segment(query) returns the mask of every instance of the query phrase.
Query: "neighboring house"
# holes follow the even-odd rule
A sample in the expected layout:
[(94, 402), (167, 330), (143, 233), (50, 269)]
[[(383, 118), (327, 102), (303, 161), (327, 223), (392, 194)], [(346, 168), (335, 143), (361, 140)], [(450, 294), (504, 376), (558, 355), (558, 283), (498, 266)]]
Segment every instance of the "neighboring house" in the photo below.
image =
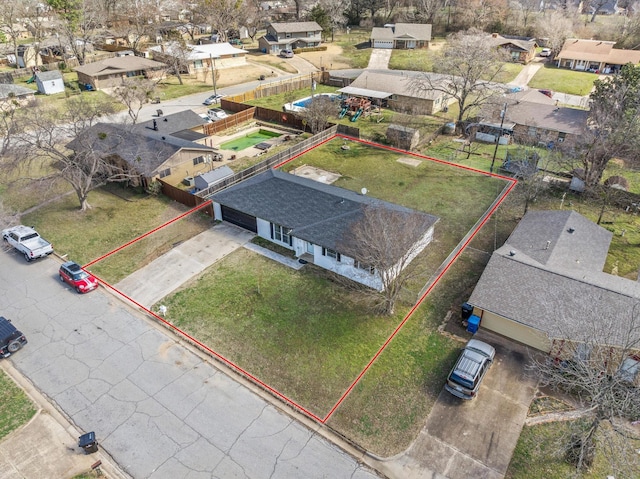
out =
[(225, 165), (208, 172), (197, 175), (194, 179), (194, 185), (197, 190), (204, 190), (220, 182), (225, 179), (234, 175), (233, 171), (230, 167)]
[(170, 44), (152, 47), (148, 50), (152, 53), (154, 59), (159, 61), (174, 64), (178, 58), (182, 64), (182, 73), (196, 74), (205, 70), (209, 75), (212, 69), (219, 69), (239, 67), (247, 65), (246, 58), (247, 51), (239, 48), (234, 47), (228, 43), (216, 43), (197, 45), (187, 45), (187, 52), (183, 51), (176, 43), (168, 43)]
[(20, 105), (24, 105), (28, 103), (33, 100), (35, 95), (35, 91), (31, 89), (19, 85), (11, 84), (0, 84), (0, 103), (10, 101), (17, 101)]
[[(640, 302), (640, 282), (602, 272), (613, 234), (574, 211), (559, 210), (555, 211), (528, 211), (503, 246), (494, 252), (468, 302), (474, 309), (474, 314), (481, 318), (481, 327), (488, 329), (558, 357), (571, 350), (565, 342), (577, 341), (590, 331), (597, 330), (605, 318), (614, 318), (623, 330), (631, 321), (631, 316)], [(621, 346), (625, 338), (614, 338), (609, 346)]]
[(443, 92), (433, 90), (429, 91), (417, 91), (412, 85), (415, 73), (411, 72), (393, 71), (383, 72), (379, 71), (375, 72), (365, 70), (348, 86), (337, 91), (349, 96), (367, 98), (371, 100), (374, 105), (379, 105), (400, 112), (423, 115), (436, 113), (447, 109), (452, 100)]
[(640, 62), (640, 51), (636, 50), (617, 49), (613, 48), (616, 42), (612, 41), (587, 40), (579, 39), (567, 39), (562, 48), (555, 58), (559, 67), (607, 74), (618, 72), (624, 64), (631, 63), (637, 66)]
[(496, 46), (503, 49), (508, 52), (512, 61), (526, 64), (530, 62), (535, 58), (537, 43), (534, 38), (508, 35), (501, 35), (494, 32), (491, 36)]
[(18, 56), (16, 60), (18, 68), (30, 68), (40, 66), (42, 65), (42, 59), (39, 52), (36, 49), (34, 45), (28, 44), (24, 44), (18, 46), (17, 52)]
[(135, 178), (130, 179), (130, 184), (148, 186), (154, 179), (159, 178), (170, 184), (179, 184), (185, 177), (192, 177), (209, 169), (207, 155), (215, 155), (216, 149), (194, 142), (204, 138), (203, 134), (189, 128), (190, 124), (196, 129), (206, 122), (195, 113), (189, 110), (134, 126), (100, 123), (86, 130), (66, 146), (79, 153), (87, 149), (123, 167)]
[(552, 146), (557, 143), (572, 142), (585, 131), (589, 112), (585, 110), (556, 106), (554, 101), (543, 94), (532, 89), (506, 96), (506, 111), (502, 122), (499, 111), (502, 107), (497, 108), (493, 117), (485, 118), (479, 123), (479, 128), (476, 138), (482, 141), (495, 142), (495, 136), (499, 131), (501, 123), (505, 134), (510, 136), (515, 135), (519, 141), (537, 145), (541, 144)]
[(322, 39), (321, 40), (322, 28), (314, 21), (306, 22), (272, 23), (267, 26), (266, 34), (258, 40), (260, 50), (266, 53), (273, 54), (277, 54), (282, 50), (292, 50), (298, 48), (307, 48), (320, 46)]
[(432, 24), (426, 24), (396, 23), (396, 24), (385, 25), (385, 27), (373, 27), (370, 37), (370, 43), (373, 48), (400, 49), (405, 49), (428, 48), (432, 37)]
[(96, 90), (121, 85), (124, 78), (141, 76), (146, 78), (155, 79), (165, 77), (166, 64), (160, 62), (136, 56), (123, 56), (103, 60), (74, 68), (77, 73), (79, 83), (85, 85), (89, 85)]
[(382, 289), (380, 273), (370, 266), (359, 262), (352, 251), (345, 251), (342, 246), (353, 225), (362, 218), (364, 206), (388, 209), (401, 215), (412, 214), (424, 214), (427, 226), (415, 240), (411, 260), (431, 242), (437, 217), (417, 212), (350, 191), (276, 170), (269, 170), (211, 196), (214, 206), (215, 219), (230, 222), (253, 232), (265, 239), (293, 251), (296, 257), (378, 290)]
[(39, 92), (47, 95), (61, 93), (65, 91), (64, 81), (62, 74), (59, 70), (52, 70), (50, 71), (44, 71), (35, 73), (35, 79)]
[(0, 26), (0, 38), (4, 37), (3, 41), (9, 43), (7, 42), (12, 42), (15, 40), (27, 39), (31, 37), (31, 34), (24, 24), (12, 24), (10, 27), (7, 25)]

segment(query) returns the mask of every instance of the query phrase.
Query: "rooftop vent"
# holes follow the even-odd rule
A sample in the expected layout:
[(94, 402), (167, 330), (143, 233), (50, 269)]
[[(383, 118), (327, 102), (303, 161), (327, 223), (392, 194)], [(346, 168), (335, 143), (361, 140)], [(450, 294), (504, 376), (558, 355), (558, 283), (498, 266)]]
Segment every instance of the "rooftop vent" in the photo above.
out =
[(568, 233), (572, 234), (576, 231), (575, 230), (573, 227), (569, 227), (567, 231), (568, 231)]
[(510, 250), (509, 252), (509, 256), (513, 256), (512, 257), (516, 255), (516, 252), (514, 250)]

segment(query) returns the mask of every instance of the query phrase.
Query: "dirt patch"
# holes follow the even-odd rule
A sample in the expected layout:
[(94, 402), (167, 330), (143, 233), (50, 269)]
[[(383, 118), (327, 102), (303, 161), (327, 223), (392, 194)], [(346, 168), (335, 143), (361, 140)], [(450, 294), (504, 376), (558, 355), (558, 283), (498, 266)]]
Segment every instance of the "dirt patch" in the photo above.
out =
[(331, 184), (341, 177), (341, 175), (307, 165), (303, 165), (297, 168), (296, 168), (290, 172), (291, 174), (311, 179), (326, 184)]
[(330, 70), (335, 69), (346, 69), (351, 68), (351, 64), (346, 58), (342, 56), (343, 50), (338, 44), (329, 43), (322, 45), (327, 47), (326, 51), (303, 52), (298, 55), (320, 69), (323, 67)]

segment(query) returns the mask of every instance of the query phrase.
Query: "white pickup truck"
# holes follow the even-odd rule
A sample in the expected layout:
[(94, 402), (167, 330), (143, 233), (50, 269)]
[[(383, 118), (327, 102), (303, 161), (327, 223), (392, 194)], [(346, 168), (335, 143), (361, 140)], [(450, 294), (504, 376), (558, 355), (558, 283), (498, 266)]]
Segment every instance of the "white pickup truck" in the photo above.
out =
[(22, 225), (18, 225), (1, 231), (3, 240), (9, 243), (13, 248), (22, 253), (27, 261), (29, 262), (35, 259), (43, 257), (53, 253), (53, 248), (51, 244), (40, 236), (33, 228)]

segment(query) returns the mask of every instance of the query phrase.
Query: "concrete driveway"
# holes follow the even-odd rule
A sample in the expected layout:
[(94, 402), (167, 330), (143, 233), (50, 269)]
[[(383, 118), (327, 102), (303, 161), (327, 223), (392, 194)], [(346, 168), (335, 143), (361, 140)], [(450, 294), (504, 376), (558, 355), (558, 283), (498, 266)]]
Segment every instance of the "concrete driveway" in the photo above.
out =
[(118, 283), (114, 287), (127, 296), (148, 309), (161, 299), (169, 294), (216, 262), (251, 240), (255, 236), (251, 232), (227, 223), (220, 223), (175, 247), (146, 266), (138, 270)]
[(418, 437), (408, 450), (386, 463), (382, 470), (393, 476), (408, 479), (422, 478), (420, 464), (427, 464), (434, 472), (432, 477), (446, 477), (450, 479), (496, 479), (503, 478), (506, 472), (526, 417), (529, 405), (535, 392), (535, 381), (524, 374), (524, 367), (528, 357), (527, 349), (498, 336), (487, 332), (481, 332), (476, 337), (496, 346), (496, 359), (483, 381), (478, 397), (471, 401), (460, 400), (443, 390), (433, 408), (425, 426)]
[(388, 64), (392, 53), (392, 49), (373, 48), (372, 50), (369, 62), (367, 69), (375, 69), (384, 70), (388, 69)]
[(320, 426), (285, 414), (259, 391), (220, 370), (209, 358), (196, 353), (102, 288), (81, 296), (57, 280), (58, 262), (53, 257), (26, 264), (16, 253), (0, 253), (0, 311), (25, 333), (30, 343), (8, 360), (25, 376), (82, 431), (95, 431), (99, 442), (127, 474), (136, 479), (265, 478), (377, 478), (357, 460), (322, 437)]

